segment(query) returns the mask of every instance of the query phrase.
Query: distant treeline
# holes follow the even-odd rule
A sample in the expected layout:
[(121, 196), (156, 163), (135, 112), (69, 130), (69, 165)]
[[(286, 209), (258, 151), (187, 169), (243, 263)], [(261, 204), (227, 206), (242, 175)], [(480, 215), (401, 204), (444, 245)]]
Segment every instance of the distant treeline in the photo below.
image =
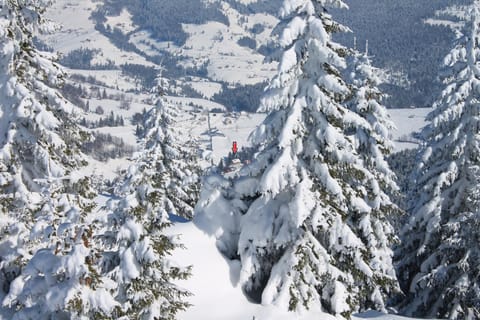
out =
[(98, 49), (80, 48), (71, 51), (66, 54), (61, 58), (59, 62), (63, 65), (70, 68), (74, 69), (95, 70), (110, 70), (115, 68), (115, 63), (111, 60), (108, 59), (106, 63), (100, 64), (92, 64), (92, 60), (94, 59), (95, 55), (101, 51)]
[(111, 113), (107, 116), (94, 121), (83, 118), (79, 121), (79, 124), (87, 128), (91, 129), (105, 127), (113, 127), (124, 126), (125, 122), (124, 118), (120, 115), (115, 115), (112, 110)]
[(333, 10), (332, 13), (338, 21), (348, 26), (354, 32), (343, 34), (337, 34), (335, 38), (351, 48), (354, 42), (353, 38), (357, 37), (357, 49), (365, 51), (366, 39), (369, 43), (369, 52), (373, 57), (373, 61), (376, 66), (397, 71), (404, 72), (411, 84), (404, 88), (397, 85), (384, 86), (386, 93), (391, 97), (388, 102), (396, 107), (423, 106), (429, 106), (443, 87), (437, 77), (441, 68), (441, 62), (448, 51), (454, 38), (454, 33), (445, 28), (429, 26), (424, 23), (425, 19), (434, 17), (435, 11), (449, 5), (470, 3), (472, 0), (439, 0), (435, 1), (399, 0), (365, 0), (359, 1), (347, 0), (350, 10)]
[(225, 83), (223, 83), (221, 92), (216, 94), (212, 97), (212, 100), (219, 103), (224, 105), (229, 111), (239, 111), (256, 112), (259, 106), (261, 98), (264, 92), (264, 88), (266, 87), (266, 83), (265, 82), (252, 85), (245, 85), (232, 87)]
[(109, 134), (105, 134), (98, 132), (93, 132), (93, 140), (85, 142), (82, 146), (82, 151), (86, 154), (91, 155), (95, 159), (99, 161), (106, 161), (110, 159), (120, 158), (130, 156), (137, 150), (133, 146), (127, 145), (121, 138), (115, 137)]
[(233, 8), (242, 14), (268, 13), (277, 16), (283, 0), (272, 0), (256, 1), (246, 4), (242, 3), (237, 0), (223, 0), (226, 2)]
[(228, 25), (228, 19), (220, 10), (218, 5), (205, 3), (205, 1), (199, 0), (128, 0), (107, 0), (102, 7), (101, 6), (93, 16), (99, 22), (104, 22), (106, 15), (112, 16), (120, 14), (122, 8), (127, 8), (132, 15), (133, 22), (142, 29), (150, 31), (156, 39), (163, 41), (172, 41), (178, 45), (183, 45), (188, 37), (183, 30), (182, 24), (201, 24), (210, 21), (217, 21)]

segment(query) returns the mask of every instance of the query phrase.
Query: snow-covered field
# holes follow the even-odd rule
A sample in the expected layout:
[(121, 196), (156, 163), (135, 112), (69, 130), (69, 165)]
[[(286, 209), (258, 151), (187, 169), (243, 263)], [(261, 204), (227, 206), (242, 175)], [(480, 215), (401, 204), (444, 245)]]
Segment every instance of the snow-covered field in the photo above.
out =
[(418, 147), (418, 142), (411, 136), (413, 132), (419, 131), (422, 127), (426, 125), (425, 118), (428, 113), (433, 109), (429, 108), (410, 108), (408, 109), (389, 109), (388, 111), (396, 127), (392, 134), (395, 146), (395, 151), (399, 151), (405, 149), (409, 149)]
[[(220, 2), (222, 11), (229, 20), (228, 25), (217, 22), (209, 22), (201, 25), (193, 24), (184, 24), (183, 29), (189, 35), (184, 46), (178, 47), (171, 42), (159, 41), (151, 37), (148, 31), (140, 30), (131, 35), (130, 42), (150, 56), (158, 55), (160, 50), (164, 50), (176, 55), (186, 58), (185, 67), (194, 67), (205, 64), (210, 78), (217, 81), (223, 81), (233, 84), (255, 84), (270, 79), (276, 70), (276, 62), (266, 63), (263, 56), (255, 50), (238, 44), (239, 39), (246, 38), (255, 40), (257, 49), (271, 40), (270, 32), (278, 21), (275, 17), (264, 14), (252, 14), (246, 19), (235, 10), (227, 2)], [(254, 25), (259, 23), (266, 28), (258, 34), (254, 34), (250, 31)]]
[[(188, 289), (193, 295), (188, 301), (194, 306), (179, 314), (178, 318), (184, 320), (279, 320), (332, 320), (336, 318), (328, 314), (314, 311), (298, 314), (284, 311), (274, 306), (266, 306), (249, 302), (237, 284), (240, 272), (238, 263), (224, 258), (216, 248), (216, 237), (203, 230), (209, 230), (203, 224), (202, 219), (198, 219), (194, 222), (177, 223), (168, 230), (170, 235), (180, 235), (180, 241), (185, 245), (185, 249), (178, 249), (172, 254), (178, 264), (193, 266), (192, 275), (189, 279), (178, 283), (182, 287)], [(384, 314), (373, 311), (355, 315), (354, 319), (400, 320), (411, 319), (394, 315)]]
[(188, 57), (193, 65), (199, 62), (206, 62), (209, 76), (216, 80), (221, 80), (231, 83), (254, 84), (269, 79), (276, 70), (276, 64), (265, 64), (263, 56), (248, 48), (238, 45), (237, 41), (241, 38), (243, 34), (239, 32), (237, 36), (231, 36), (232, 33), (229, 26), (216, 22), (210, 22), (203, 25), (184, 25), (185, 31), (190, 35), (181, 54)]
[[(83, 48), (87, 48), (102, 51), (95, 58), (94, 63), (105, 63), (109, 60), (114, 61), (116, 65), (120, 65), (124, 63), (133, 63), (153, 66), (153, 64), (149, 62), (143, 57), (135, 53), (123, 51), (112, 44), (109, 39), (96, 30), (93, 21), (89, 18), (98, 4), (91, 0), (85, 0), (78, 2), (67, 0), (54, 1), (53, 6), (47, 12), (47, 17), (59, 25), (61, 31), (45, 36), (41, 38), (56, 51), (65, 54), (73, 50)], [(120, 23), (119, 19), (109, 21), (115, 25), (120, 24), (132, 28), (130, 18), (127, 12), (123, 12), (121, 17), (127, 20)]]

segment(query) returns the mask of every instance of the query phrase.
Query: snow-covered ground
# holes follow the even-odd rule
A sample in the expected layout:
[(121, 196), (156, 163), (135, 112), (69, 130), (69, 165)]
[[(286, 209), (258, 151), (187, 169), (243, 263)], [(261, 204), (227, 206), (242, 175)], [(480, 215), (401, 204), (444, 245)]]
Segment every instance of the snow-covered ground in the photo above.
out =
[(111, 16), (107, 17), (106, 25), (110, 26), (112, 29), (116, 28), (122, 31), (122, 33), (127, 34), (135, 30), (136, 28), (132, 20), (132, 15), (124, 8), (118, 16)]
[(249, 302), (240, 288), (236, 285), (239, 277), (239, 268), (238, 263), (225, 260), (216, 248), (215, 237), (209, 235), (201, 230), (202, 226), (197, 226), (193, 223), (179, 223), (170, 228), (169, 233), (181, 235), (181, 240), (187, 249), (179, 249), (172, 254), (179, 264), (193, 266), (192, 277), (187, 280), (177, 283), (194, 294), (189, 300), (193, 306), (185, 312), (179, 314), (178, 318), (184, 320), (197, 320), (201, 319), (218, 320), (268, 320), (272, 319), (279, 320), (289, 320), (300, 319), (304, 320), (323, 319), (327, 320), (336, 318), (326, 314), (317, 314), (295, 315), (281, 310), (273, 306), (264, 306)]
[(389, 109), (388, 111), (396, 127), (396, 128), (392, 133), (395, 146), (395, 151), (399, 151), (405, 149), (418, 148), (418, 141), (412, 137), (412, 133), (419, 131), (422, 127), (426, 125), (425, 118), (428, 113), (433, 109), (430, 108), (411, 108), (407, 109)]
[[(113, 60), (117, 66), (125, 63), (138, 64), (153, 66), (153, 64), (138, 54), (121, 50), (112, 44), (109, 39), (96, 30), (94, 23), (90, 18), (98, 3), (91, 0), (74, 1), (66, 0), (60, 0), (54, 2), (52, 7), (47, 12), (47, 17), (59, 25), (61, 31), (45, 36), (41, 38), (56, 51), (65, 54), (73, 50), (85, 48), (100, 50), (100, 54), (96, 56), (93, 62), (98, 64), (105, 63), (109, 60)], [(109, 22), (116, 26), (120, 24), (125, 28), (129, 29), (133, 28), (128, 12), (124, 11), (120, 17), (116, 19), (110, 19)]]
[[(229, 29), (236, 25), (233, 23), (230, 27), (218, 22), (210, 22), (203, 25), (184, 25), (185, 31), (190, 35), (182, 51), (182, 55), (190, 59), (192, 66), (201, 62), (206, 62), (209, 75), (212, 79), (224, 81), (231, 83), (253, 84), (264, 81), (269, 79), (276, 70), (276, 64), (272, 63), (268, 64), (264, 63), (264, 57), (253, 50), (252, 49), (240, 46), (237, 42), (245, 33), (239, 28), (238, 33), (234, 33)], [(232, 34), (238, 34), (233, 37)]]
[[(273, 306), (267, 306), (249, 302), (237, 284), (239, 277), (239, 266), (237, 261), (230, 261), (223, 257), (216, 248), (216, 237), (202, 230), (209, 229), (202, 225), (202, 219), (198, 219), (194, 222), (182, 223), (175, 223), (167, 232), (172, 235), (179, 235), (181, 242), (185, 245), (185, 249), (178, 249), (173, 253), (173, 257), (177, 263), (185, 266), (192, 265), (192, 276), (188, 279), (177, 283), (188, 290), (194, 295), (188, 300), (193, 306), (178, 315), (178, 319), (187, 320), (226, 320), (331, 320), (338, 319), (326, 313), (314, 312), (306, 312), (302, 314), (298, 314), (285, 311)], [(411, 319), (394, 315), (382, 314), (373, 310), (359, 315), (355, 315), (354, 319), (400, 320)]]
[[(185, 67), (194, 67), (205, 64), (207, 68), (209, 77), (214, 80), (227, 82), (233, 84), (255, 84), (269, 79), (276, 71), (276, 62), (266, 63), (263, 56), (253, 49), (239, 45), (238, 41), (243, 38), (248, 38), (256, 42), (255, 50), (271, 41), (271, 31), (278, 21), (274, 16), (263, 14), (250, 14), (247, 19), (227, 3), (219, 1), (221, 10), (228, 19), (228, 25), (218, 22), (208, 22), (200, 25), (196, 24), (184, 24), (183, 28), (188, 36), (185, 45), (179, 47), (170, 42), (156, 40), (146, 30), (139, 30), (131, 35), (130, 42), (148, 55), (153, 56), (158, 55), (162, 49), (175, 55), (187, 58), (183, 63)], [(264, 30), (257, 34), (251, 33), (252, 27), (257, 24), (264, 26)]]

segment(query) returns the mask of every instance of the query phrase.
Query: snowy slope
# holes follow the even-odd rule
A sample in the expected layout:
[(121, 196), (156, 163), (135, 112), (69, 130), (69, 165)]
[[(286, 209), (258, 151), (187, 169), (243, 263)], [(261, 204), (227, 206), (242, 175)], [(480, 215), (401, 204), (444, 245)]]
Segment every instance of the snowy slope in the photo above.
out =
[[(159, 41), (152, 37), (148, 30), (139, 30), (130, 35), (130, 42), (150, 56), (161, 55), (164, 50), (173, 55), (185, 58), (181, 63), (184, 67), (197, 67), (205, 64), (208, 71), (208, 77), (215, 81), (224, 81), (231, 84), (255, 84), (270, 79), (276, 70), (276, 63), (266, 63), (262, 54), (258, 53), (257, 49), (271, 40), (270, 34), (273, 27), (277, 24), (278, 20), (271, 15), (260, 13), (253, 13), (245, 16), (239, 13), (226, 2), (218, 1), (218, 5), (228, 20), (228, 25), (218, 22), (208, 22), (200, 25), (196, 24), (183, 24), (183, 29), (188, 35), (186, 42), (183, 46), (179, 47), (170, 42)], [(239, 45), (238, 41), (243, 38), (247, 38), (256, 41), (256, 48), (251, 48)], [(257, 24), (263, 25), (264, 30), (255, 35), (251, 30)]]
[[(222, 11), (228, 18), (229, 25), (213, 22), (202, 25), (184, 25), (184, 30), (190, 35), (181, 54), (195, 61), (207, 61), (209, 75), (212, 79), (225, 81), (229, 83), (253, 84), (270, 79), (273, 74), (276, 70), (276, 63), (265, 63), (263, 56), (254, 49), (240, 46), (237, 42), (240, 38), (247, 37), (257, 40), (257, 47), (268, 42), (270, 38), (271, 29), (276, 25), (277, 21), (274, 17), (262, 14), (258, 14), (250, 15), (246, 18), (235, 10), (227, 3), (221, 3)], [(264, 31), (258, 35), (253, 35), (249, 30), (256, 23), (260, 23), (267, 26)]]
[[(296, 314), (283, 311), (273, 306), (265, 306), (249, 302), (243, 294), (241, 289), (237, 285), (239, 274), (238, 262), (225, 259), (216, 248), (216, 238), (202, 230), (208, 229), (202, 225), (201, 219), (197, 219), (195, 223), (191, 222), (174, 224), (168, 231), (170, 235), (179, 235), (181, 243), (185, 245), (186, 249), (177, 249), (173, 254), (174, 259), (182, 265), (193, 265), (192, 275), (190, 279), (177, 283), (182, 287), (187, 289), (194, 294), (189, 300), (193, 306), (185, 312), (179, 314), (178, 318), (184, 320), (252, 320), (330, 320), (338, 319), (326, 313), (310, 312), (303, 314)], [(401, 320), (412, 319), (393, 315), (387, 315), (372, 311), (357, 315), (353, 319)]]
[(304, 320), (315, 319), (334, 319), (336, 318), (326, 314), (293, 315), (271, 306), (263, 306), (249, 302), (243, 294), (241, 288), (236, 286), (239, 276), (239, 267), (237, 263), (224, 259), (216, 248), (215, 238), (203, 232), (194, 223), (176, 224), (168, 231), (174, 234), (181, 234), (181, 242), (186, 245), (187, 250), (177, 250), (173, 255), (178, 263), (193, 266), (193, 276), (189, 279), (178, 284), (186, 288), (195, 295), (189, 301), (194, 305), (184, 313), (179, 314), (178, 318), (184, 320), (197, 320), (201, 319), (218, 320), (248, 320), (252, 319), (259, 320), (270, 319), (287, 320), (300, 319)]
[[(47, 17), (59, 24), (60, 31), (50, 35), (46, 35), (43, 40), (56, 51), (65, 54), (76, 49), (83, 48), (100, 49), (102, 53), (96, 56), (96, 63), (105, 63), (109, 59), (114, 61), (118, 65), (125, 63), (132, 63), (148, 65), (154, 65), (137, 54), (120, 50), (111, 43), (109, 39), (94, 29), (94, 23), (90, 18), (92, 12), (96, 7), (98, 3), (91, 0), (76, 1), (64, 0), (59, 0), (54, 2), (53, 6), (47, 11)], [(127, 13), (123, 13), (121, 17), (127, 21), (110, 20), (111, 23), (131, 26), (131, 22)]]

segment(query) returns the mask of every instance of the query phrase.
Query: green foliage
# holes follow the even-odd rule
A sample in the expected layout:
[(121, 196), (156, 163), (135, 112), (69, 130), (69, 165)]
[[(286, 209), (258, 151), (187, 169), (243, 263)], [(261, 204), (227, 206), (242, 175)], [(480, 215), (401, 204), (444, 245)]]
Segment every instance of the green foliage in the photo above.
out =
[(137, 64), (122, 64), (121, 67), (122, 74), (140, 83), (144, 89), (150, 89), (154, 87), (156, 83), (156, 80), (161, 72), (157, 68), (153, 67), (148, 67), (143, 65)]
[(402, 208), (406, 210), (408, 207), (406, 200), (405, 195), (409, 193), (415, 189), (412, 179), (412, 175), (417, 164), (418, 149), (407, 149), (391, 154), (387, 159), (390, 167), (395, 173), (397, 177), (397, 183), (399, 187), (399, 193), (393, 195), (393, 200)]
[(260, 104), (260, 98), (262, 97), (266, 83), (262, 82), (257, 84), (232, 87), (226, 83), (222, 83), (222, 91), (215, 94), (212, 98), (213, 101), (217, 102), (226, 106), (228, 110), (235, 111), (241, 111), (256, 112), (258, 107)]
[(115, 68), (115, 63), (110, 60), (104, 64), (98, 64), (92, 65), (92, 61), (96, 55), (100, 53), (100, 49), (80, 48), (69, 52), (61, 58), (59, 62), (64, 66), (74, 69), (97, 70), (109, 70)]

